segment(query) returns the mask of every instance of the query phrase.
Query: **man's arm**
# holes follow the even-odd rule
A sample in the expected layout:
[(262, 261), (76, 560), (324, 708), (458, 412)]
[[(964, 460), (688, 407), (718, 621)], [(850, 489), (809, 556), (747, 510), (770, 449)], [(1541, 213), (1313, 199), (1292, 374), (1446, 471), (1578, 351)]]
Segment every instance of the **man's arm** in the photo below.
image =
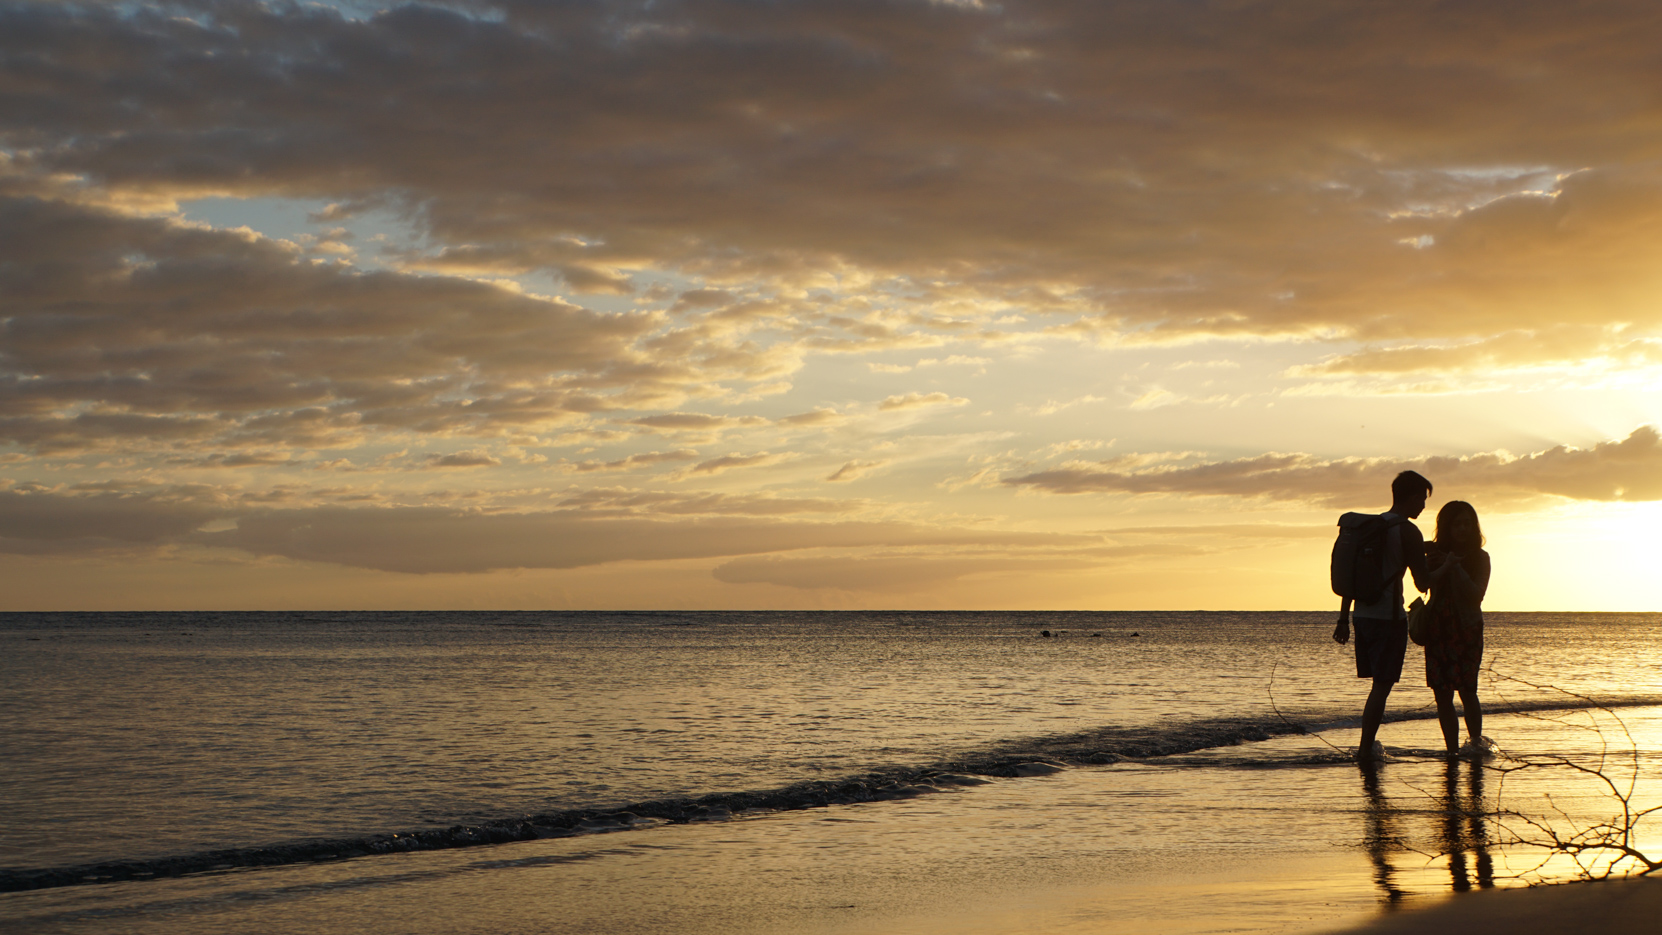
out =
[(1412, 522), (1403, 522), (1399, 527), (1404, 560), (1417, 590), (1423, 592), (1429, 590), (1432, 583), (1430, 571), (1427, 566), (1423, 535)]

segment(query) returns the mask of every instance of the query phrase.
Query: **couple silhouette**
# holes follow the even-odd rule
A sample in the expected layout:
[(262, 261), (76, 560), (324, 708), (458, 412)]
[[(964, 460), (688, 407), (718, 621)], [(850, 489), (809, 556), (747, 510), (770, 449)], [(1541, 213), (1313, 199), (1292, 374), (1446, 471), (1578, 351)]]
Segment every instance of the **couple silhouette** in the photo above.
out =
[[(1368, 560), (1379, 562), (1383, 585), (1376, 599), (1344, 598), (1333, 638), (1342, 644), (1350, 640), (1353, 624), (1357, 676), (1373, 680), (1364, 708), (1357, 760), (1372, 762), (1385, 756), (1377, 737), (1389, 695), (1401, 677), (1408, 640), (1408, 614), (1404, 604), (1403, 578), (1410, 575), (1417, 590), (1432, 594), (1424, 612), (1430, 617), (1425, 632), (1426, 681), (1436, 701), (1440, 725), (1449, 755), (1484, 756), (1495, 747), (1482, 733), (1482, 706), (1476, 690), (1483, 646), (1482, 606), (1492, 569), (1477, 513), (1468, 502), (1447, 501), (1437, 514), (1435, 536), (1429, 544), (1412, 521), (1424, 512), (1433, 484), (1415, 471), (1403, 471), (1391, 481), (1392, 506), (1378, 518), (1383, 521), (1382, 535)], [(1466, 744), (1460, 745), (1459, 719), (1452, 700), (1458, 694), (1468, 733)]]

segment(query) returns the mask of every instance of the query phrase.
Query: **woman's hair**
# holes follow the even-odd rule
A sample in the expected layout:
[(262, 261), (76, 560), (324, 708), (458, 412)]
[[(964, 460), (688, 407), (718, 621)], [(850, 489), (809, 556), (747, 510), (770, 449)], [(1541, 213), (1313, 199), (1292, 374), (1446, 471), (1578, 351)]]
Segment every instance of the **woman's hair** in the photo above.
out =
[[(1436, 518), (1435, 542), (1444, 549), (1481, 548), (1486, 541), (1483, 535), (1476, 511), (1468, 502), (1455, 500), (1445, 503), (1440, 509)], [(1454, 521), (1463, 516), (1468, 518), (1475, 533), (1476, 542), (1452, 542)]]

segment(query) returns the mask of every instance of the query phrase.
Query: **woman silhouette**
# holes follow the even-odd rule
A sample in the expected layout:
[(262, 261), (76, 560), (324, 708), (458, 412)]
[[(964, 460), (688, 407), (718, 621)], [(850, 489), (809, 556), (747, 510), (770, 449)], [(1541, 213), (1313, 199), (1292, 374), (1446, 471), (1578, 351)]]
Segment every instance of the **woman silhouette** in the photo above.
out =
[[(1432, 567), (1430, 612), (1431, 619), (1425, 651), (1427, 683), (1435, 697), (1441, 727), (1448, 753), (1482, 755), (1494, 751), (1494, 743), (1482, 735), (1482, 712), (1476, 689), (1483, 646), (1483, 619), (1481, 607), (1490, 578), (1491, 564), (1475, 508), (1465, 501), (1449, 501), (1437, 512), (1435, 540), (1427, 545), (1427, 564)], [(1458, 725), (1452, 695), (1459, 694), (1469, 735), (1466, 745), (1460, 748)]]

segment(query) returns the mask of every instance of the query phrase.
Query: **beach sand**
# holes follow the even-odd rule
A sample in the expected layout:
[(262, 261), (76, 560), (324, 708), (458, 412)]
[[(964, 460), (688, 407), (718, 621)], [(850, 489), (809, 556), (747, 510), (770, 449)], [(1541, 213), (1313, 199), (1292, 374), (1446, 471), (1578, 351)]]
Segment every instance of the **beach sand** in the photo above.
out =
[(1441, 903), (1413, 911), (1383, 916), (1362, 926), (1344, 930), (1355, 935), (1395, 935), (1400, 932), (1421, 935), (1551, 935), (1594, 931), (1602, 935), (1650, 935), (1662, 929), (1662, 879), (1632, 879), (1575, 883), (1520, 889), (1460, 894)]

